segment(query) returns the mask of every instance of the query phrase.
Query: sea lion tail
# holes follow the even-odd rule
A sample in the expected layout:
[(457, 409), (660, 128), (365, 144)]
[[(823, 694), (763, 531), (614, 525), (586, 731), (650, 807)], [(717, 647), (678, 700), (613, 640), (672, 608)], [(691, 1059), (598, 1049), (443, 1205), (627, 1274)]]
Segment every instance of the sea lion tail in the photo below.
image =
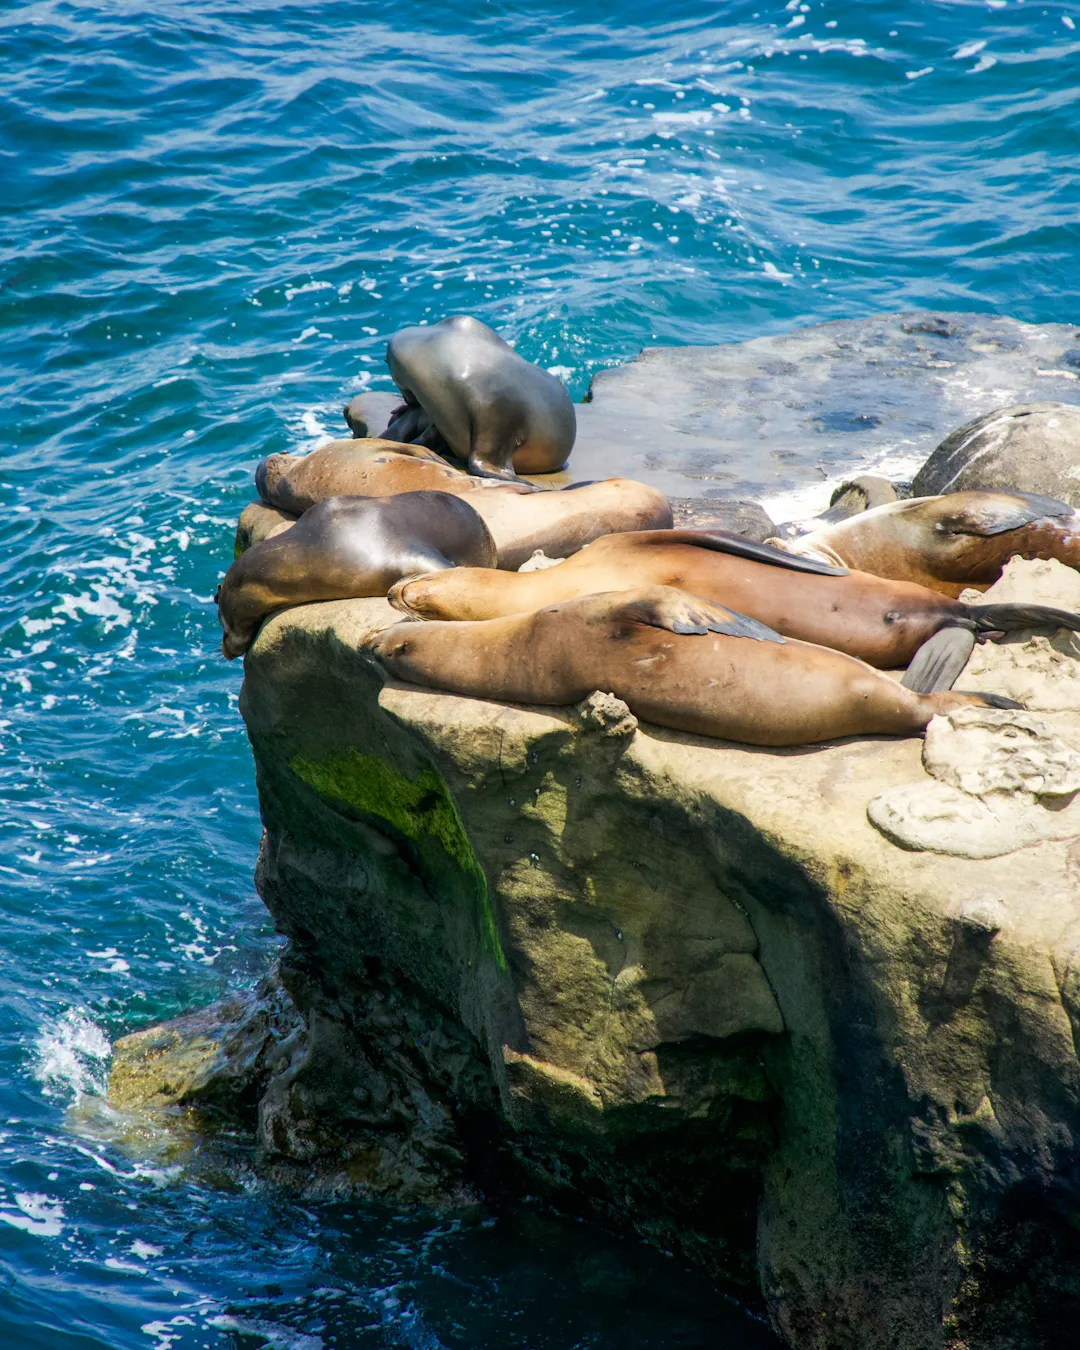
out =
[(1024, 705), (1004, 696), (992, 693), (962, 690), (933, 693), (926, 696), (922, 707), (931, 714), (946, 714), (958, 708), (974, 706), (1005, 710), (1022, 710)]
[(993, 631), (1007, 632), (1017, 629), (1040, 627), (1063, 628), (1072, 631), (1080, 631), (1080, 615), (1052, 607), (1034, 604), (1010, 603), (994, 604), (972, 604), (965, 609), (965, 616), (974, 621), (978, 630), (982, 632)]
[(982, 692), (958, 690), (954, 692), (955, 696), (962, 696), (969, 704), (1004, 710), (1022, 710), (1024, 705), (1005, 696), (987, 692)]

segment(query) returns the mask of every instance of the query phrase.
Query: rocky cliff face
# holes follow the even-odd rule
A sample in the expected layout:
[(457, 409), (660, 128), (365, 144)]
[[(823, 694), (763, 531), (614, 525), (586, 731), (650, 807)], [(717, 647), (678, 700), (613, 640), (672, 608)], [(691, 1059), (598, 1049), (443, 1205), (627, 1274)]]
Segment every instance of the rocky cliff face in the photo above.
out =
[(739, 747), (639, 726), (620, 702), (599, 694), (574, 711), (509, 707), (387, 684), (357, 649), (363, 633), (395, 617), (382, 600), (304, 606), (267, 622), (248, 657), (242, 705), (254, 748), (266, 831), (258, 875), (260, 890), (289, 943), (284, 979), (306, 1023), (259, 1104), (265, 1155), (324, 1184), (359, 1183), (402, 1198), (442, 1202), (515, 1178), (559, 1205), (641, 1233), (698, 1263), (753, 1299), (759, 1286), (776, 1326), (794, 1346), (1043, 1346), (1076, 1313), (1078, 1068), (1073, 1034), (1080, 1018), (1078, 860), (1075, 844), (1059, 839), (986, 860), (899, 848), (869, 822), (867, 804), (884, 791), (925, 777), (919, 740), (851, 742), (788, 752)]

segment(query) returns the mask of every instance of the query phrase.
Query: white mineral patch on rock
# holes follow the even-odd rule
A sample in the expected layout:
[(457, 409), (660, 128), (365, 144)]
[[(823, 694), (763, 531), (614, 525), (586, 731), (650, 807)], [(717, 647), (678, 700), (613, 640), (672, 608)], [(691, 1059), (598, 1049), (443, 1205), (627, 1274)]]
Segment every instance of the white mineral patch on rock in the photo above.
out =
[(1023, 711), (968, 707), (932, 719), (927, 729), (923, 751), (923, 765), (931, 776), (970, 795), (983, 797), (991, 793), (1024, 794), (1033, 797), (1071, 795), (1080, 790), (1080, 753), (1063, 743), (1045, 720)]
[[(1000, 641), (977, 644), (956, 688), (1002, 694), (1018, 702), (1030, 711), (1080, 713), (1080, 635), (1064, 629), (1018, 629)], [(1080, 613), (1080, 572), (1057, 561), (1028, 561), (1015, 558), (1007, 564), (999, 581), (982, 595), (974, 597), (975, 603), (1038, 603)]]
[[(1025, 705), (1023, 711), (967, 708), (933, 719), (927, 729), (922, 758), (928, 778), (890, 788), (871, 800), (867, 817), (887, 837), (902, 847), (972, 858), (992, 858), (1041, 841), (1066, 839), (1080, 834), (1080, 748), (1080, 646), (1076, 634), (1063, 630), (1032, 629), (1011, 633), (1005, 640), (977, 645), (956, 687), (1003, 694)], [(1038, 603), (1080, 612), (1080, 573), (1058, 562), (1011, 560), (1001, 579), (978, 600), (994, 603)]]

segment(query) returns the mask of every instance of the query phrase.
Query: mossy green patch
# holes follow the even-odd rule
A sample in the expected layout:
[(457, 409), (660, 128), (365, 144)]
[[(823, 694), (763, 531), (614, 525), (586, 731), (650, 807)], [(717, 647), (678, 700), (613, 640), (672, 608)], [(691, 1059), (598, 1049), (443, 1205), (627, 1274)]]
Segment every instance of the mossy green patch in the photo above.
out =
[(481, 949), (494, 958), (501, 971), (507, 967), (499, 939), (485, 874), (466, 833), (455, 803), (443, 779), (431, 768), (423, 769), (415, 780), (408, 779), (378, 756), (352, 749), (333, 759), (315, 761), (296, 756), (289, 761), (291, 771), (328, 801), (371, 819), (390, 834), (404, 839), (426, 879), (436, 891), (462, 878), (478, 910)]

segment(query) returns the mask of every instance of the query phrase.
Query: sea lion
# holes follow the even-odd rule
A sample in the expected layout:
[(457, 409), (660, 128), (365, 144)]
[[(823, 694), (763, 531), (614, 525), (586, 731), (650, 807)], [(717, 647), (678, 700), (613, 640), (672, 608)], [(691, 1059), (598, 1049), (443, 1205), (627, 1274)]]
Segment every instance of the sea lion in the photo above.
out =
[(261, 501), (248, 503), (239, 516), (234, 542), (234, 560), (258, 542), (270, 538), (294, 525), (299, 515), (284, 512)]
[(458, 315), (432, 325), (413, 326), (400, 331), (389, 342), (386, 359), (390, 372), (405, 401), (406, 409), (391, 421), (386, 433), (415, 439), (440, 434), (454, 454), (467, 462), (471, 472), (480, 476), (513, 479), (516, 473), (541, 474), (557, 471), (568, 459), (576, 436), (574, 406), (562, 381), (521, 357), (491, 329), (473, 317)]
[(392, 584), (402, 578), (460, 564), (493, 568), (496, 558), (494, 542), (481, 518), (460, 498), (441, 492), (414, 492), (386, 498), (337, 497), (312, 506), (292, 527), (251, 547), (230, 566), (216, 596), (223, 633), (222, 651), (229, 660), (247, 651), (263, 619), (272, 611), (314, 601), (384, 595)]
[(1014, 555), (1027, 559), (1055, 559), (1073, 567), (1080, 566), (1080, 515), (1068, 504), (1033, 494), (1004, 490), (964, 492), (896, 501), (856, 515), (792, 540), (774, 539), (767, 541), (796, 555), (839, 564), (892, 579), (913, 582), (954, 597), (968, 587), (984, 590), (1000, 577), (1003, 565)]
[(442, 463), (407, 459), (385, 450), (368, 454), (365, 445), (388, 443), (359, 440), (335, 441), (300, 458), (282, 454), (269, 456), (256, 470), (256, 485), (264, 502), (297, 515), (316, 502), (340, 495), (383, 496), (397, 492), (429, 489), (467, 495), (492, 532), (499, 554), (498, 567), (515, 569), (539, 548), (550, 557), (565, 557), (605, 533), (667, 528), (673, 521), (667, 498), (656, 489), (631, 479), (616, 478), (554, 490), (541, 490), (524, 483), (509, 483), (467, 475)]
[(927, 641), (942, 629), (953, 629), (954, 655), (942, 654), (943, 638), (908, 673), (909, 686), (928, 692), (957, 677), (978, 633), (1044, 624), (1080, 630), (1080, 616), (1040, 606), (1015, 605), (971, 606), (921, 586), (836, 567), (719, 531), (664, 530), (604, 536), (556, 567), (516, 574), (465, 569), (409, 580), (392, 587), (389, 598), (395, 607), (416, 617), (459, 621), (480, 620), (536, 610), (548, 604), (590, 594), (613, 591), (632, 584), (674, 586), (739, 610), (786, 636), (833, 648), (880, 668), (895, 669), (908, 665)]
[[(255, 469), (255, 484), (260, 497), (271, 506), (298, 514), (328, 497), (355, 495), (382, 497), (410, 491), (436, 490), (458, 494), (467, 492), (478, 486), (478, 481), (455, 469), (430, 452), (414, 453), (412, 448), (397, 442), (377, 438), (361, 439), (344, 438), (330, 442), (302, 457), (281, 453), (268, 456)], [(525, 484), (520, 490), (531, 491)]]
[(666, 497), (656, 489), (632, 479), (615, 478), (522, 496), (506, 489), (512, 485), (489, 487), (467, 495), (468, 503), (483, 517), (497, 545), (499, 569), (515, 571), (538, 549), (551, 558), (563, 558), (577, 553), (582, 547), (608, 534), (669, 529), (673, 516)]
[(746, 616), (671, 587), (643, 587), (560, 602), (525, 615), (474, 622), (399, 623), (365, 638), (364, 646), (393, 678), (462, 695), (516, 703), (560, 706), (576, 703), (598, 690), (615, 694), (642, 720), (690, 733), (765, 746), (803, 745), (851, 735), (916, 735), (934, 715), (963, 706), (1017, 706), (994, 695), (959, 692), (918, 695), (856, 659), (833, 650), (785, 638)]

